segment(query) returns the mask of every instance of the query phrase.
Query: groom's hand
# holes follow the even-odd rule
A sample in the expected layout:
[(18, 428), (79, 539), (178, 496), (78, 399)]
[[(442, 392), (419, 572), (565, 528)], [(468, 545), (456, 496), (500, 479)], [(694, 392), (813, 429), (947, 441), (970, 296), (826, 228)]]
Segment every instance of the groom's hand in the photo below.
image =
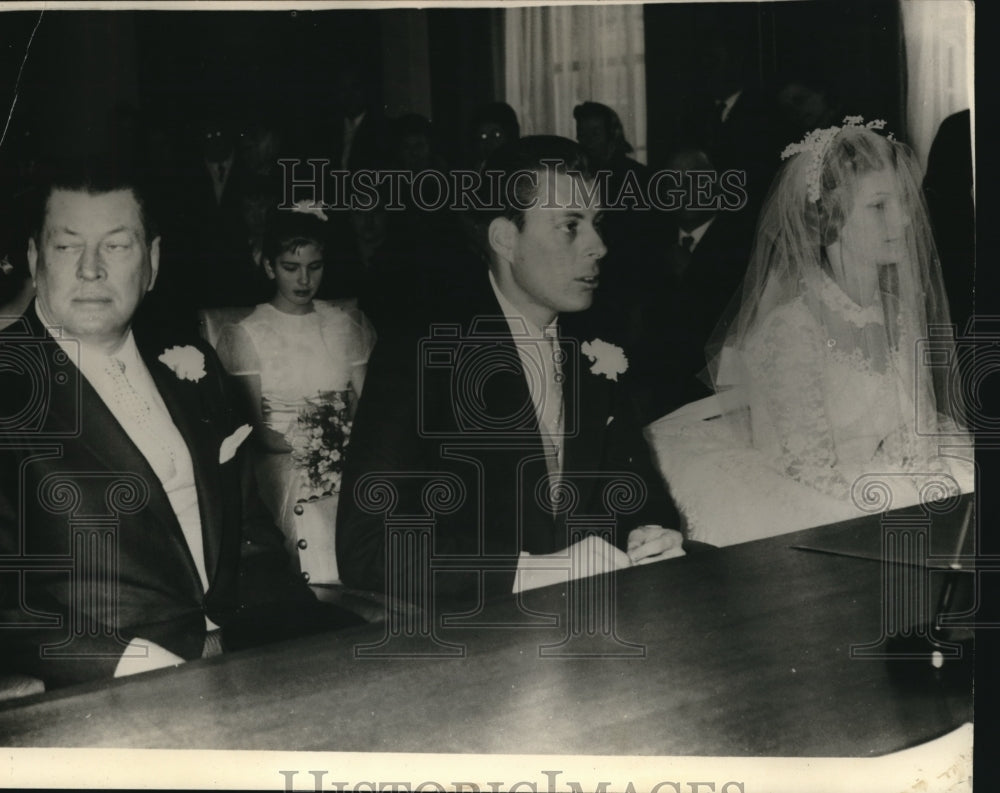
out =
[(600, 537), (590, 535), (561, 551), (550, 554), (532, 555), (522, 552), (519, 560), (513, 588), (514, 593), (585, 577), (607, 573), (630, 566), (631, 562), (626, 554)]
[(683, 549), (683, 535), (678, 531), (664, 528), (657, 525), (645, 525), (633, 529), (629, 534), (627, 546), (627, 554), (633, 564), (644, 564), (686, 555)]

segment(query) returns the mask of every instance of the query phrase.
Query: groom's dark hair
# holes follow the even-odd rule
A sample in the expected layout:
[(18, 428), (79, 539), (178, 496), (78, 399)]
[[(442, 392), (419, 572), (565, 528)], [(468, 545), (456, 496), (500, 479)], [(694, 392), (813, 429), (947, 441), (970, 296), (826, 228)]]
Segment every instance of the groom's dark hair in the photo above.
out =
[(593, 178), (594, 174), (584, 149), (576, 142), (567, 138), (551, 135), (533, 135), (508, 142), (490, 154), (480, 171), (482, 178), (479, 188), (479, 207), (474, 210), (474, 224), (476, 231), (476, 241), (488, 262), (489, 256), (488, 227), (496, 217), (504, 217), (510, 220), (521, 230), (524, 225), (525, 207), (538, 197), (538, 189), (529, 180), (521, 178), (525, 172), (534, 172), (542, 179), (551, 168), (557, 173), (571, 173), (588, 180)]
[(53, 159), (42, 164), (29, 203), (29, 233), (38, 246), (47, 211), (48, 200), (55, 190), (65, 190), (96, 195), (122, 190), (130, 190), (136, 199), (147, 247), (159, 233), (154, 214), (149, 181), (145, 170), (127, 159), (105, 156), (101, 157), (80, 157)]

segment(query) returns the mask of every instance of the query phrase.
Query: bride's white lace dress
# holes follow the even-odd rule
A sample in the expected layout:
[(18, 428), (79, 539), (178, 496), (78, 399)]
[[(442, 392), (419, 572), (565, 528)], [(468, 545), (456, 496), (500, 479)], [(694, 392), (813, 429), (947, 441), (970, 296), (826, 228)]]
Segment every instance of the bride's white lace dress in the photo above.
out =
[[(916, 339), (901, 339), (896, 349), (876, 354), (862, 343), (866, 327), (882, 322), (881, 308), (863, 309), (850, 301), (831, 280), (825, 278), (812, 305), (801, 296), (772, 310), (750, 338), (740, 356), (749, 382), (745, 405), (715, 419), (665, 418), (649, 426), (649, 435), (690, 537), (723, 546), (926, 501), (974, 489), (970, 441), (937, 415), (921, 417), (920, 396), (913, 393)], [(831, 339), (829, 328), (842, 329)]]
[[(316, 300), (312, 312), (301, 315), (286, 314), (269, 304), (261, 304), (240, 323), (225, 328), (219, 338), (218, 353), (232, 375), (259, 375), (265, 426), (282, 435), (292, 446), (301, 413), (319, 404), (352, 404), (361, 389), (365, 367), (376, 338), (368, 320), (352, 303), (337, 304)], [(321, 497), (291, 453), (259, 453), (256, 470), (262, 498), (285, 535), (290, 556), (312, 583), (335, 583), (339, 580), (334, 546), (337, 493)]]

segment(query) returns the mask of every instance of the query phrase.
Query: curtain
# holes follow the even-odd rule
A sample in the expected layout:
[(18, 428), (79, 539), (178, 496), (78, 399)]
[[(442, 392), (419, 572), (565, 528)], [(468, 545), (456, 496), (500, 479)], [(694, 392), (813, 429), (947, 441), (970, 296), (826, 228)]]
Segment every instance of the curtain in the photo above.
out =
[(964, 0), (900, 0), (906, 53), (908, 79), (907, 124), (912, 145), (925, 168), (930, 147), (941, 121), (951, 114), (971, 107), (972, 89), (972, 42), (973, 4)]
[(505, 10), (504, 39), (506, 100), (518, 114), (523, 134), (558, 134), (575, 139), (574, 106), (584, 101), (600, 102), (614, 109), (621, 119), (627, 140), (634, 146), (633, 158), (646, 162), (646, 117), (643, 13), (641, 5), (610, 5), (509, 8)]

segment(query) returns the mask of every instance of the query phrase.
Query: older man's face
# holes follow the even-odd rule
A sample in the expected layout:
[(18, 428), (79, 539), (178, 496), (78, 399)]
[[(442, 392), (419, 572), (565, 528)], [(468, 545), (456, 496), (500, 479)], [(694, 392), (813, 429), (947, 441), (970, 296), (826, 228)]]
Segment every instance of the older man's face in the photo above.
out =
[(65, 335), (87, 343), (113, 348), (124, 338), (140, 301), (155, 281), (159, 260), (159, 238), (147, 245), (138, 203), (131, 189), (98, 194), (56, 189), (49, 197), (39, 243), (29, 239), (28, 258), (31, 272), (36, 284), (37, 298), (46, 319), (62, 327)]

